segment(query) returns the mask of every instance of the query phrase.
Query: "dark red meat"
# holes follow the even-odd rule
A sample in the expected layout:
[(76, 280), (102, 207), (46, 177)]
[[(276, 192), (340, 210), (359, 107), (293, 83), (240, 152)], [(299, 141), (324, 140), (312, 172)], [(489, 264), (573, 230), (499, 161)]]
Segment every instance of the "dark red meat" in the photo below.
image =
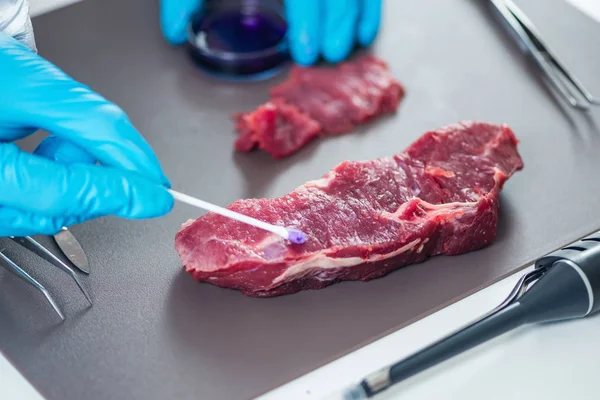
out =
[(301, 112), (294, 106), (276, 100), (259, 107), (255, 112), (236, 115), (237, 126), (240, 133), (235, 144), (237, 151), (249, 151), (257, 147), (266, 151), (276, 158), (283, 158), (293, 153), (319, 135), (320, 126), (314, 121)]
[[(392, 76), (384, 62), (372, 56), (365, 56), (352, 62), (343, 63), (334, 68), (301, 67), (295, 66), (286, 82), (272, 88), (271, 93), (272, 101), (252, 112), (236, 115), (236, 128), (240, 133), (235, 147), (239, 151), (249, 151), (258, 147), (270, 153), (277, 158), (285, 157), (297, 151), (318, 135), (328, 135), (339, 134), (351, 131), (355, 126), (370, 120), (382, 114), (396, 112), (405, 90)], [(274, 115), (283, 116), (277, 119), (285, 122), (277, 124), (273, 123)]]
[(187, 271), (197, 280), (239, 290), (250, 296), (265, 297), (292, 293), (306, 289), (319, 289), (342, 280), (368, 280), (380, 277), (405, 265), (422, 262), (431, 256), (460, 254), (487, 246), (495, 237), (498, 215), (499, 192), (508, 178), (524, 166), (516, 147), (518, 142), (509, 126), (478, 122), (465, 122), (426, 133), (403, 152), (391, 157), (369, 161), (341, 163), (319, 180), (308, 182), (280, 198), (238, 200), (229, 209), (275, 224), (298, 228), (309, 235), (309, 241), (302, 245), (293, 245), (268, 232), (210, 213), (194, 221), (188, 221), (176, 235), (175, 246)]

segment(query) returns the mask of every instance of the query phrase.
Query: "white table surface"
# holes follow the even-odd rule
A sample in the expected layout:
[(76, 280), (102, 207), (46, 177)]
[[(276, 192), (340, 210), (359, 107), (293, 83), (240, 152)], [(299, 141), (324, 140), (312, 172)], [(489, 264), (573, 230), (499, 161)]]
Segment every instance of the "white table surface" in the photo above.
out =
[[(600, 357), (600, 315), (586, 319), (551, 325), (525, 327), (500, 337), (399, 384), (378, 396), (380, 400), (393, 399), (429, 400), (442, 399), (481, 400), (511, 399), (582, 400), (600, 399), (600, 390), (595, 387)], [(262, 396), (259, 400), (284, 399), (337, 399), (341, 389), (359, 380), (365, 375), (405, 356), (441, 337), (489, 310), (504, 299), (523, 272), (505, 279), (471, 296), (375, 342)], [(35, 390), (0, 353), (0, 399), (43, 400)], [(81, 0), (30, 0), (32, 16)], [(600, 21), (600, 0), (566, 0), (583, 12)]]

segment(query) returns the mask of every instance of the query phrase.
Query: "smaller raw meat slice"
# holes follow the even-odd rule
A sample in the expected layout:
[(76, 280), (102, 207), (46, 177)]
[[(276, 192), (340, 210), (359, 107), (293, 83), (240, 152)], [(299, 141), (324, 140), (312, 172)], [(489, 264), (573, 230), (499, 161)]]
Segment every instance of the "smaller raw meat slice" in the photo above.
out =
[(398, 109), (399, 104), (405, 93), (404, 89), (389, 72), (387, 64), (381, 60), (374, 57), (367, 57), (358, 64), (362, 71), (371, 95), (381, 99), (378, 105), (378, 113), (387, 113), (394, 112)]
[(292, 78), (295, 82), (313, 90), (321, 90), (344, 102), (346, 106), (347, 117), (355, 124), (363, 123), (385, 112), (395, 112), (404, 93), (404, 89), (390, 74), (384, 62), (372, 56), (365, 56), (353, 63), (345, 63), (334, 69), (324, 69), (297, 68), (293, 71)]
[(292, 154), (317, 137), (321, 129), (320, 125), (309, 117), (302, 113), (294, 106), (276, 100), (259, 107), (255, 112), (235, 115), (237, 122), (236, 127), (240, 133), (235, 144), (237, 151), (247, 152), (257, 147), (269, 153), (275, 158), (283, 158)]
[[(305, 67), (295, 66), (285, 82), (271, 89), (271, 103), (296, 107), (303, 116), (303, 120), (311, 120), (320, 127), (319, 135), (332, 135), (345, 133), (354, 129), (356, 125), (366, 122), (382, 114), (396, 112), (405, 90), (389, 71), (386, 63), (373, 56), (364, 56), (354, 61), (342, 63), (336, 67)], [(285, 130), (276, 130), (268, 129), (269, 125), (239, 123), (243, 120), (259, 120), (264, 117), (264, 105), (255, 111), (257, 117), (250, 117), (253, 113), (239, 114), (235, 117), (238, 122), (236, 128), (240, 134), (235, 146), (238, 151), (249, 151), (257, 147), (261, 148), (279, 158), (292, 154), (301, 148), (314, 138), (312, 129), (308, 129), (308, 125), (303, 122), (299, 125), (306, 128), (299, 131), (293, 129)], [(266, 143), (268, 136), (278, 133), (278, 137), (271, 141), (271, 146), (258, 146), (259, 141), (251, 138), (261, 138), (260, 143)], [(285, 149), (277, 149), (279, 145), (286, 145)], [(283, 134), (289, 134), (290, 138), (284, 139)], [(249, 131), (249, 124), (254, 127)], [(291, 138), (297, 134), (298, 138)]]
[(282, 99), (288, 103), (293, 104), (320, 124), (325, 134), (339, 134), (348, 132), (355, 128), (349, 116), (350, 110), (346, 103), (341, 99), (317, 87), (312, 86), (310, 81), (307, 83), (293, 79), (271, 89), (271, 97), (278, 99)]
[[(384, 95), (373, 96), (370, 89), (363, 79), (358, 65), (349, 64), (341, 67), (339, 71), (334, 72), (330, 71), (317, 71), (322, 73), (314, 73), (310, 74), (302, 73), (298, 74), (301, 80), (310, 82), (315, 86), (346, 103), (347, 115), (353, 124), (358, 124), (366, 121), (375, 115), (379, 109), (380, 100)], [(330, 84), (334, 78), (337, 80), (335, 85)]]

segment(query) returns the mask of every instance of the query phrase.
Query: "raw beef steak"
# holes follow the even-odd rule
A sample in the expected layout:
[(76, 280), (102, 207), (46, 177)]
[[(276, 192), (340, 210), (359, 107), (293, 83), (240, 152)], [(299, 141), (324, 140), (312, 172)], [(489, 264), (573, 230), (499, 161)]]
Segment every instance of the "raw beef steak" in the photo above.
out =
[(282, 158), (294, 153), (319, 135), (341, 134), (350, 131), (357, 125), (365, 122), (385, 113), (392, 113), (396, 111), (404, 94), (404, 88), (392, 76), (384, 62), (372, 56), (363, 56), (355, 61), (343, 63), (334, 68), (303, 67), (295, 66), (286, 82), (272, 88), (271, 93), (272, 100), (253, 112), (235, 114), (236, 130), (241, 133), (234, 147), (239, 151), (249, 151), (257, 147), (266, 151), (276, 158)]
[(518, 142), (509, 126), (477, 122), (463, 122), (426, 133), (403, 152), (394, 156), (370, 161), (343, 162), (318, 180), (308, 182), (280, 198), (238, 200), (228, 208), (274, 224), (297, 228), (308, 234), (309, 241), (301, 245), (290, 244), (274, 234), (210, 213), (194, 221), (188, 221), (176, 235), (175, 246), (187, 271), (197, 280), (239, 290), (248, 296), (265, 297), (292, 293), (306, 289), (319, 289), (342, 280), (368, 280), (377, 278), (408, 264), (419, 263), (436, 254), (455, 255), (478, 249), (489, 244), (495, 237), (498, 217), (499, 193), (506, 180), (524, 165), (517, 149)]

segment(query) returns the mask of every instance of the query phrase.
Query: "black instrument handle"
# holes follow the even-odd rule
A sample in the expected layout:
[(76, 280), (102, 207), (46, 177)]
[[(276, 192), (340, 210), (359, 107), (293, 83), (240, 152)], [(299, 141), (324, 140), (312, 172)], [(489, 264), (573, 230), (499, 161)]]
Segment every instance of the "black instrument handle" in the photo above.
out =
[(541, 258), (536, 262), (535, 267), (548, 269), (554, 265), (557, 266), (570, 267), (579, 274), (585, 286), (588, 293), (590, 304), (587, 315), (600, 311), (600, 230), (582, 239)]

